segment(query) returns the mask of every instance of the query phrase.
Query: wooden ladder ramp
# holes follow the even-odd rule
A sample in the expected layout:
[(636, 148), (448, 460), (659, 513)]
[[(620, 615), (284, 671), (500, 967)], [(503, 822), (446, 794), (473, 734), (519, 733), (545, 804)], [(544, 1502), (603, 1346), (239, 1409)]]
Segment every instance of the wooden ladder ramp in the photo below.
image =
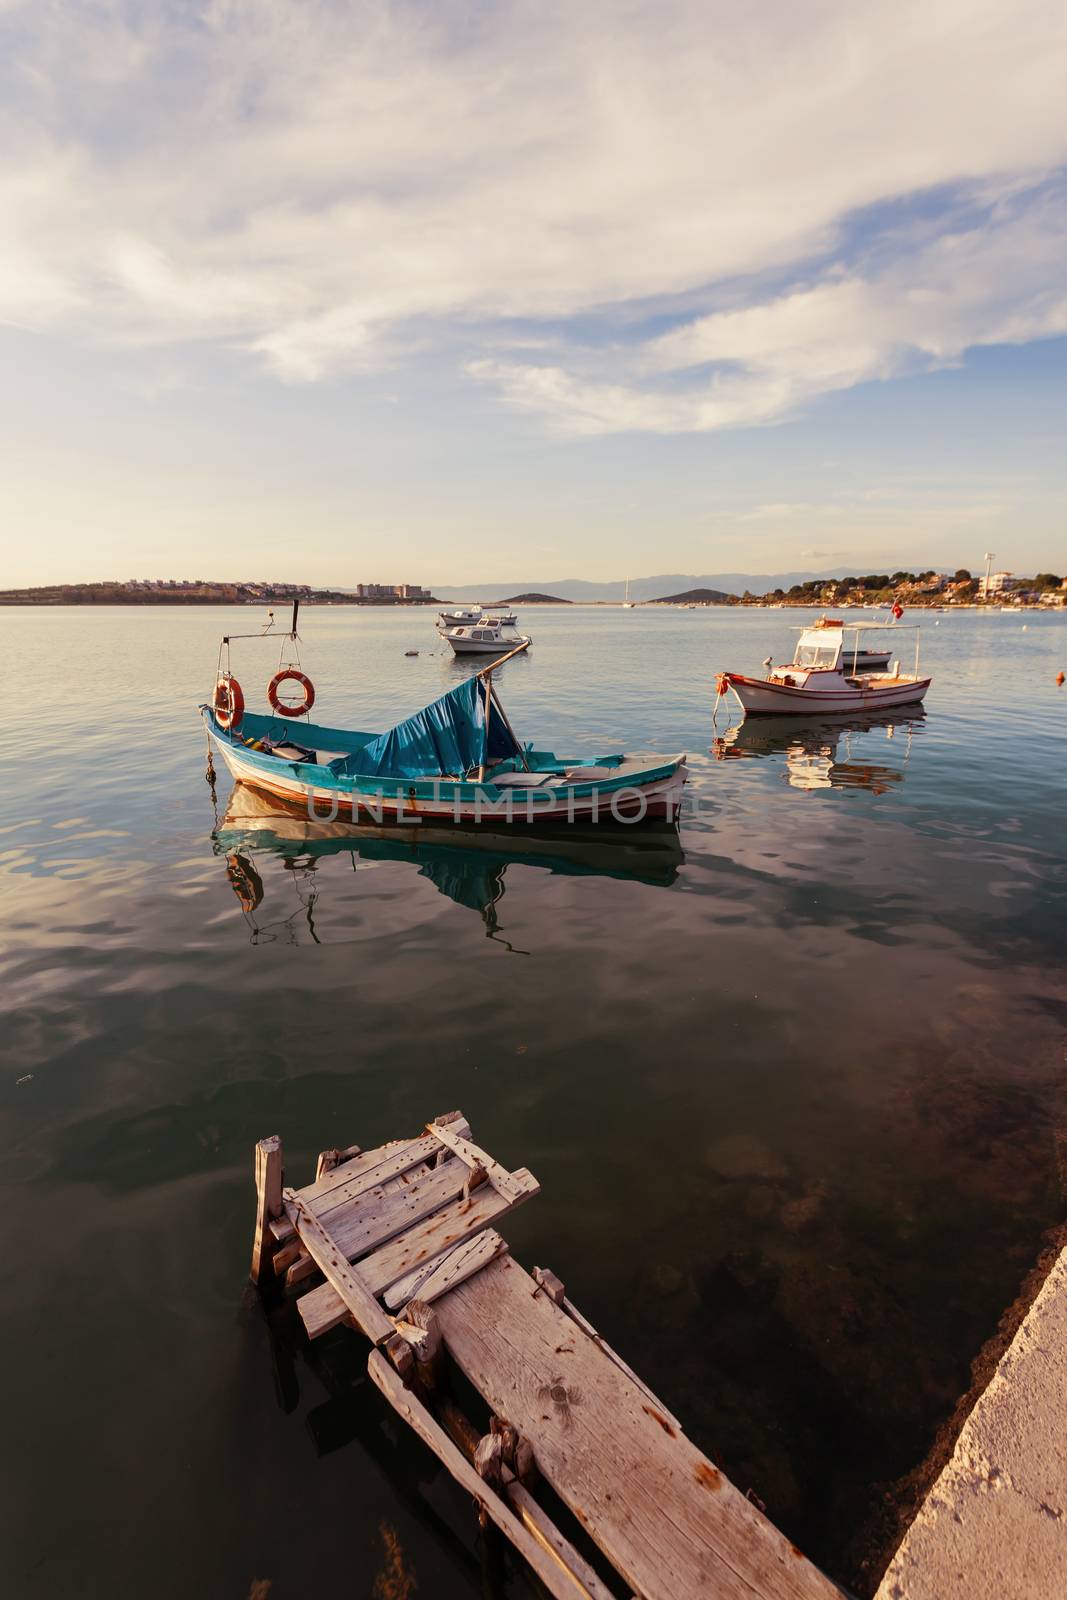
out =
[[(839, 1600), (839, 1592), (687, 1438), (679, 1422), (576, 1309), (553, 1273), (515, 1263), (494, 1224), (539, 1190), (527, 1169), (508, 1170), (475, 1144), (463, 1115), (455, 1111), (428, 1124), (420, 1136), (364, 1151), (355, 1145), (321, 1154), (314, 1181), (298, 1191), (285, 1186), (280, 1138), (261, 1140), (256, 1150), (257, 1209), (251, 1277), (303, 1290), (297, 1306), (312, 1339), (345, 1322), (372, 1341), (368, 1373), (394, 1408), (473, 1496), (483, 1525), (499, 1527), (557, 1600)], [(492, 1420), (488, 1435), (475, 1428), (449, 1395), (445, 1354), (486, 1402)], [(605, 1559), (594, 1566), (536, 1498), (538, 1479), (548, 1485)]]

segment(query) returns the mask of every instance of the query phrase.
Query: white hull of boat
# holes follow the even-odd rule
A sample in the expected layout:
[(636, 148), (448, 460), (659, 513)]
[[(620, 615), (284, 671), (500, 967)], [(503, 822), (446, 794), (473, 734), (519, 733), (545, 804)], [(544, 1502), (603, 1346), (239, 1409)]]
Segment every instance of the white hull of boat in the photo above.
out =
[(439, 613), (435, 626), (443, 632), (452, 627), (457, 626), (476, 625), (480, 623), (482, 614), (480, 609), (467, 609)]
[(901, 678), (890, 680), (869, 679), (856, 687), (835, 686), (822, 689), (790, 686), (727, 672), (725, 679), (747, 715), (816, 715), (841, 712), (869, 712), (921, 702), (930, 686), (931, 679)]
[(619, 821), (649, 817), (676, 820), (687, 775), (685, 757), (675, 758), (676, 767), (659, 781), (616, 791), (579, 795), (564, 787), (547, 799), (527, 800), (525, 791), (513, 788), (501, 793), (488, 788), (470, 801), (380, 793), (356, 793), (339, 798), (337, 790), (281, 773), (265, 775), (261, 766), (242, 759), (239, 749), (217, 737), (215, 743), (233, 777), (253, 787), (305, 805), (312, 820), (332, 821), (341, 818), (413, 823), (424, 817), (444, 822), (499, 822), (503, 824), (532, 822)]
[(527, 636), (515, 635), (510, 638), (499, 637), (493, 640), (477, 639), (465, 633), (461, 634), (454, 631), (444, 631), (443, 635), (457, 655), (475, 654), (484, 655), (500, 655), (514, 650), (524, 643), (529, 644), (530, 640)]

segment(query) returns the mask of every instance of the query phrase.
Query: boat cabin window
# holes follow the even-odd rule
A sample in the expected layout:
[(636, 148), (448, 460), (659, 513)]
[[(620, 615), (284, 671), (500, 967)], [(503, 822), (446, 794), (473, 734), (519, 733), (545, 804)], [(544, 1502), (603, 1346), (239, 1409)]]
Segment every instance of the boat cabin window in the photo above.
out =
[(835, 645), (816, 645), (798, 644), (794, 665), (805, 668), (832, 668), (837, 661), (839, 647)]

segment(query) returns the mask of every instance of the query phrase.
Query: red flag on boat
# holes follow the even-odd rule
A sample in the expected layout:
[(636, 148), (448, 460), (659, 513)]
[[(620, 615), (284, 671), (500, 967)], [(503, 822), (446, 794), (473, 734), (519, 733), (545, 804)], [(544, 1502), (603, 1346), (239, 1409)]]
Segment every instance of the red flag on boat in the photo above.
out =
[(894, 619), (898, 620), (904, 615), (904, 610), (899, 601), (895, 601), (891, 609), (891, 613)]

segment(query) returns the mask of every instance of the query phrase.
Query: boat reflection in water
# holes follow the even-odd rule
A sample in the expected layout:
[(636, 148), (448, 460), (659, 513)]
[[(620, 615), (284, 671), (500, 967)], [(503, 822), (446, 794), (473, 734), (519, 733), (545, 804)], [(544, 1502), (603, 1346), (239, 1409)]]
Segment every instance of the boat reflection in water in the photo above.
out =
[[(747, 719), (713, 740), (712, 755), (721, 760), (784, 756), (785, 774), (790, 786), (800, 789), (861, 788), (880, 794), (903, 782), (915, 732), (920, 731), (926, 715), (920, 708), (911, 707), (874, 714), (803, 719), (794, 717)], [(868, 735), (881, 735), (882, 741), (892, 741), (895, 760), (892, 764), (867, 759)]]
[[(454, 903), (481, 915), (489, 938), (501, 937), (497, 908), (504, 896), (506, 871), (511, 864), (540, 867), (553, 874), (627, 879), (665, 887), (673, 883), (684, 860), (677, 825), (650, 820), (631, 824), (578, 824), (565, 830), (528, 824), (520, 830), (495, 830), (484, 822), (475, 829), (452, 825), (386, 825), (312, 821), (304, 807), (238, 783), (230, 796), (225, 814), (212, 836), (215, 853), (225, 858), (227, 875), (248, 922), (253, 942), (320, 940), (314, 909), (320, 889), (320, 865), (327, 856), (349, 856), (353, 869), (363, 862), (408, 862)], [(276, 856), (290, 875), (298, 903), (279, 918), (265, 921), (259, 916), (268, 896), (255, 857)]]

